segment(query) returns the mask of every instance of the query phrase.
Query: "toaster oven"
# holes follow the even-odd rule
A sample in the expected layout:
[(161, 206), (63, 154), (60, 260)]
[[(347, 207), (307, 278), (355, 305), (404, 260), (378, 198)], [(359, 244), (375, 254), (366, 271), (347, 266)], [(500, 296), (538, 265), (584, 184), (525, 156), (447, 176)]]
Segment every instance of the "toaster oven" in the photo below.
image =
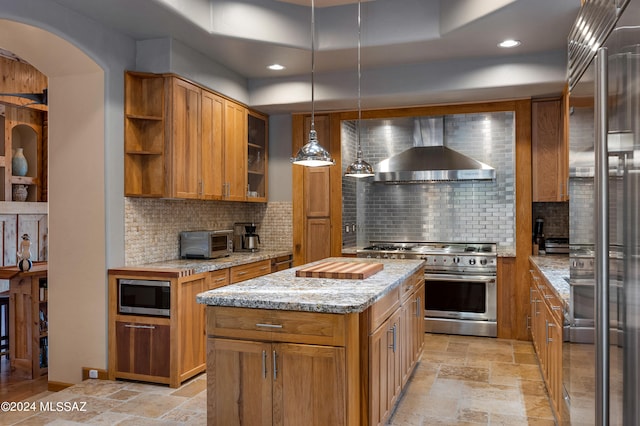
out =
[(228, 256), (233, 252), (233, 230), (220, 230), (218, 231), (186, 231), (180, 233), (180, 257), (191, 259), (211, 259)]

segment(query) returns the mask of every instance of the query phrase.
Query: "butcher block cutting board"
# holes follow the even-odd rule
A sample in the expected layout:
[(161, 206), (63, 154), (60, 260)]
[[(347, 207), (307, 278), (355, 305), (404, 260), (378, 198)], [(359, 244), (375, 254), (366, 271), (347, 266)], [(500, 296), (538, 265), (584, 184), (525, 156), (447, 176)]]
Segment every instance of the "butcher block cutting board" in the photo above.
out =
[(382, 270), (384, 265), (380, 263), (365, 263), (338, 261), (330, 261), (302, 268), (296, 271), (296, 277), (317, 278), (344, 279), (365, 279)]

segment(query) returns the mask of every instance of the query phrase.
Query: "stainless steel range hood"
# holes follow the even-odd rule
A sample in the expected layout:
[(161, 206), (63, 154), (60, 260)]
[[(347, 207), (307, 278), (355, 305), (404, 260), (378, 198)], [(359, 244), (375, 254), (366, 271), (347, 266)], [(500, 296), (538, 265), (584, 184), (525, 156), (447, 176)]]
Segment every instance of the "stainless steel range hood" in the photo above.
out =
[(429, 117), (427, 118), (417, 118), (414, 122), (414, 146), (400, 153), (383, 160), (375, 166), (374, 182), (393, 183), (417, 183), (439, 181), (484, 180), (493, 180), (496, 176), (495, 168), (444, 146), (443, 117)]

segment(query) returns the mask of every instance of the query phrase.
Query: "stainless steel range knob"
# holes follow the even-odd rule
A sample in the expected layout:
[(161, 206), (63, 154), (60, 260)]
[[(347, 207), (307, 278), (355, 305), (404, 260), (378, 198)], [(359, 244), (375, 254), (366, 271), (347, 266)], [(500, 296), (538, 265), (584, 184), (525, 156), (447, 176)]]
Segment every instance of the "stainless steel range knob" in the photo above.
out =
[(480, 264), (482, 265), (486, 265), (487, 263), (487, 259), (484, 259), (484, 258), (480, 260)]
[(469, 263), (470, 265), (474, 265), (476, 264), (476, 260), (475, 258), (471, 258), (470, 260), (469, 258)]
[(457, 264), (459, 264), (460, 260), (460, 258), (458, 257), (453, 257), (452, 262), (452, 263)]

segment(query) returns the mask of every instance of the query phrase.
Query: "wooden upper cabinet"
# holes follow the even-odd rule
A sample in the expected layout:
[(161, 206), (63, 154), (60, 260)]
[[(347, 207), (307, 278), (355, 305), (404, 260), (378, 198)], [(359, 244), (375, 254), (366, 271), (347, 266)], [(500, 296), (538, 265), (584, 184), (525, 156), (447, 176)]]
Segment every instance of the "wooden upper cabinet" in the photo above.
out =
[[(267, 116), (249, 111), (242, 105), (174, 75), (163, 75), (133, 72), (127, 72), (125, 79), (125, 196), (240, 201), (267, 201), (267, 171), (268, 141)], [(249, 132), (254, 139), (249, 143)]]
[(208, 91), (203, 91), (201, 104), (202, 118), (201, 129), (202, 133), (201, 146), (201, 169), (202, 189), (201, 198), (213, 200), (221, 199), (223, 192), (223, 182), (224, 174), (221, 165), (224, 160), (223, 151), (223, 133), (224, 125), (223, 121), (224, 111), (224, 99)]
[(200, 175), (201, 107), (201, 90), (196, 86), (178, 78), (172, 78), (170, 99), (171, 111), (169, 116), (171, 131), (171, 137), (169, 146), (171, 147), (170, 174), (170, 197), (199, 199), (201, 183)]
[(534, 202), (548, 202), (567, 201), (569, 197), (568, 192), (568, 141), (566, 135), (566, 105), (565, 98), (556, 98), (558, 99), (542, 100), (532, 102), (532, 198)]
[(225, 123), (224, 134), (224, 188), (223, 199), (231, 201), (245, 201), (247, 196), (247, 109), (239, 104), (229, 100), (225, 100), (225, 110), (224, 119)]
[(249, 110), (247, 116), (248, 120), (247, 124), (248, 128), (247, 159), (247, 201), (260, 202), (267, 202), (268, 185), (268, 117), (254, 111)]

